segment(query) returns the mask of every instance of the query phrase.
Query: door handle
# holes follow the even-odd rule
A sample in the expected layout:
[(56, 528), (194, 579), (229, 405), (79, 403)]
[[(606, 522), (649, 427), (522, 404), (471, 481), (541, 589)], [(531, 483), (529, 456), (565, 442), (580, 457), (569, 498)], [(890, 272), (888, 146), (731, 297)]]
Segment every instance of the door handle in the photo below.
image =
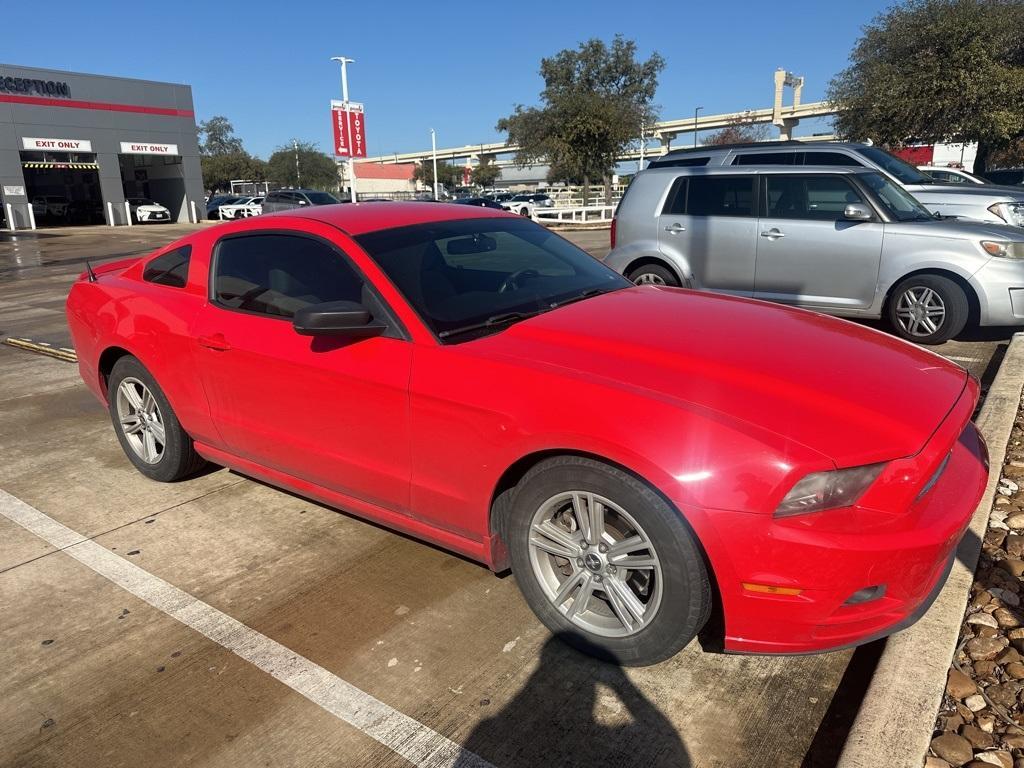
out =
[(671, 225), (665, 227), (665, 231), (675, 234), (685, 231), (685, 227), (678, 223), (674, 223)]
[(199, 336), (196, 341), (202, 346), (217, 351), (226, 351), (231, 349), (231, 345), (227, 341), (222, 334), (218, 333), (208, 336)]
[(759, 236), (772, 239), (782, 238), (786, 236), (776, 228), (769, 229), (771, 230), (761, 232)]

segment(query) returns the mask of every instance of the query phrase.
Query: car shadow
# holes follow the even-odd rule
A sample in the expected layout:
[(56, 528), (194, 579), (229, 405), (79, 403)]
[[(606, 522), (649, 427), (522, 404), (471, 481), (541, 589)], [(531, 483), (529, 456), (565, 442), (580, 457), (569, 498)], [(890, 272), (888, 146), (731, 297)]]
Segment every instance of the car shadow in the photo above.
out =
[(687, 768), (693, 764), (680, 735), (664, 714), (636, 687), (620, 666), (584, 655), (568, 646), (564, 640), (571, 640), (576, 647), (586, 648), (586, 640), (566, 633), (550, 637), (541, 650), (539, 664), (521, 689), (499, 712), (481, 721), (462, 744), (469, 754), (455, 761), (456, 768), (478, 768), (477, 756), (500, 768), (532, 768), (536, 766), (671, 766), (675, 768)]

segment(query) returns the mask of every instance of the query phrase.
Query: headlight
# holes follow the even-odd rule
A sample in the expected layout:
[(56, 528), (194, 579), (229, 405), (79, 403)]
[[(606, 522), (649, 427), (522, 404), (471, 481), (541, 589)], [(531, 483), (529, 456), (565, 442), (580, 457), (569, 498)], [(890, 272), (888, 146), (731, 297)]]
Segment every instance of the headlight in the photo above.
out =
[(780, 517), (807, 513), (849, 506), (855, 502), (877, 477), (885, 464), (874, 464), (853, 468), (812, 473), (801, 479), (785, 497), (775, 511), (775, 516)]
[(988, 208), (989, 211), (1000, 218), (1005, 222), (1014, 226), (1024, 227), (1024, 202), (1008, 202), (994, 204)]
[(998, 241), (985, 240), (987, 241), (981, 241), (981, 246), (989, 255), (1006, 258), (1017, 259), (1024, 259), (1024, 242)]

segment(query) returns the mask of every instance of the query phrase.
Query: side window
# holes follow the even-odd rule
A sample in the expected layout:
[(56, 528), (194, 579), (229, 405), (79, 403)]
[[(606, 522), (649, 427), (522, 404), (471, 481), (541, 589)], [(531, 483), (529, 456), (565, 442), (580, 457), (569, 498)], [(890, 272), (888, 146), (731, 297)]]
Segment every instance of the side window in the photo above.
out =
[(864, 164), (853, 157), (839, 152), (825, 151), (814, 151), (803, 153), (804, 159), (804, 165), (823, 166), (830, 166), (863, 167)]
[(676, 179), (671, 188), (667, 197), (662, 211), (662, 215), (683, 215), (686, 211), (687, 182), (688, 178), (684, 176)]
[(783, 152), (747, 153), (737, 155), (733, 161), (732, 165), (794, 165), (796, 153), (785, 151)]
[(695, 216), (727, 216), (738, 217), (753, 216), (753, 176), (691, 176), (689, 180), (686, 207), (687, 214)]
[(785, 176), (767, 175), (766, 180), (766, 205), (768, 218), (775, 218), (835, 221), (843, 218), (843, 211), (849, 203), (865, 203), (862, 196), (844, 179), (838, 176)]
[(684, 157), (659, 160), (655, 160), (650, 163), (649, 167), (703, 167), (709, 165), (710, 157), (705, 156), (703, 157)]
[(363, 281), (340, 253), (321, 241), (306, 237), (283, 234), (261, 234), (227, 238), (217, 245), (213, 269), (213, 289), (215, 302), (226, 308), (258, 313), (290, 319), (298, 310), (314, 304), (333, 301), (361, 301)]
[(184, 246), (151, 259), (147, 264), (143, 273), (143, 279), (149, 282), (179, 288), (184, 288), (186, 284), (191, 252), (191, 246)]

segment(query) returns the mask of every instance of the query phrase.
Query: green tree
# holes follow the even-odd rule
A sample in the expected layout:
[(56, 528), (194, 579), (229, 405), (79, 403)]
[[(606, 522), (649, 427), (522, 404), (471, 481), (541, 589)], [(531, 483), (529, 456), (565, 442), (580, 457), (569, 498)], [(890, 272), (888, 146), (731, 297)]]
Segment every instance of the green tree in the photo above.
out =
[(230, 189), (230, 181), (235, 180), (263, 181), (266, 177), (266, 162), (241, 151), (232, 153), (201, 156), (201, 168), (205, 188), (213, 192)]
[(705, 137), (701, 143), (712, 146), (763, 141), (768, 139), (770, 130), (766, 124), (756, 124), (740, 118), (729, 125)]
[(984, 174), (991, 152), (1009, 146), (1024, 135), (1024, 3), (1018, 0), (910, 0), (879, 15), (867, 27), (851, 53), (850, 65), (830, 82), (828, 97), (837, 107), (836, 128), (841, 135), (852, 139), (869, 139), (888, 145), (899, 145), (911, 139), (932, 142), (979, 142), (975, 171)]
[(471, 175), (473, 183), (481, 187), (491, 187), (501, 175), (501, 169), (494, 163), (492, 158), (488, 157), (483, 157), (480, 161), (478, 165), (473, 168)]
[[(463, 173), (463, 167), (447, 162), (439, 160), (437, 164), (437, 174), (439, 183), (447, 188), (451, 188), (462, 185)], [(414, 171), (413, 178), (419, 182), (433, 190), (433, 161), (428, 158), (420, 163)]]
[(337, 192), (339, 188), (339, 176), (336, 161), (321, 151), (315, 143), (303, 141), (278, 146), (267, 162), (266, 176), (268, 181), (284, 186), (310, 188), (324, 191)]
[(213, 116), (209, 120), (200, 122), (198, 126), (198, 134), (201, 154), (211, 156), (235, 154), (243, 153), (242, 140), (234, 135), (234, 129), (230, 121), (225, 116)]
[(497, 130), (507, 132), (509, 142), (519, 147), (515, 162), (520, 166), (547, 161), (556, 177), (548, 176), (550, 181), (580, 179), (588, 198), (591, 179), (602, 178), (605, 185), (606, 202), (610, 202), (612, 172), (618, 157), (640, 135), (642, 125), (652, 125), (657, 118), (653, 100), (664, 61), (656, 52), (644, 61), (638, 60), (636, 44), (617, 34), (610, 45), (599, 39), (588, 40), (575, 49), (566, 49), (549, 58), (542, 59), (540, 71), (545, 83), (539, 107), (516, 106), (512, 114), (498, 121)]

